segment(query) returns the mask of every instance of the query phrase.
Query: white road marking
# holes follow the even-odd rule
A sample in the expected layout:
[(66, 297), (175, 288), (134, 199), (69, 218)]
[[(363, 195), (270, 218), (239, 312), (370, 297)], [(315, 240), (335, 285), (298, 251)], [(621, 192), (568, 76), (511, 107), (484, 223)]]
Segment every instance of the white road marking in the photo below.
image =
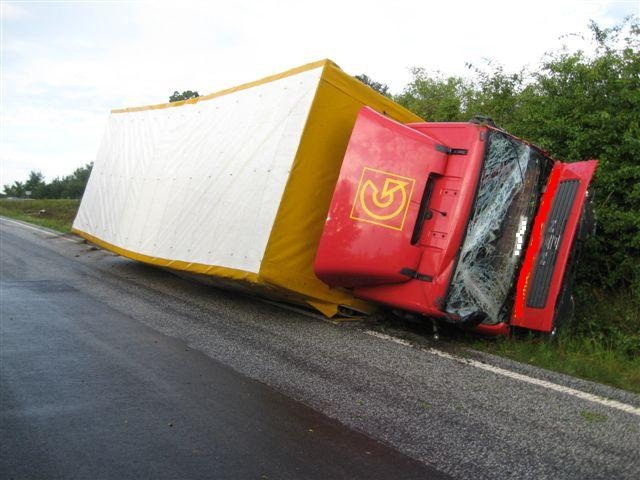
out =
[(48, 235), (52, 237), (58, 238), (75, 243), (80, 243), (81, 240), (73, 238), (66, 237), (61, 233), (55, 233), (45, 229), (35, 226), (29, 225), (25, 223), (18, 221), (6, 218), (7, 217), (0, 217), (1, 222), (6, 222), (23, 227), (24, 228), (36, 231)]
[[(612, 408), (635, 415), (640, 416), (640, 408), (614, 400), (609, 399), (544, 380), (539, 379), (471, 359), (456, 356), (440, 350), (432, 348), (425, 348), (417, 347), (421, 350), (434, 355), (468, 365), (500, 375), (520, 381), (538, 386)], [(408, 341), (376, 331), (366, 330), (365, 334), (413, 348), (415, 347)]]

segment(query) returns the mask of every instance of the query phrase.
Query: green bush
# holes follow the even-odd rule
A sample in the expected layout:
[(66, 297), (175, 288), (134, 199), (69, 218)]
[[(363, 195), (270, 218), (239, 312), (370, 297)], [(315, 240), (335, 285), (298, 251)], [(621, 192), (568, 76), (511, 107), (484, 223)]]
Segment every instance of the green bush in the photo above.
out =
[(77, 199), (82, 197), (88, 181), (92, 168), (93, 164), (89, 163), (82, 167), (76, 169), (73, 173), (62, 178), (58, 177), (48, 183), (44, 180), (44, 176), (41, 172), (35, 171), (31, 171), (28, 179), (24, 182), (17, 181), (10, 185), (4, 185), (4, 196), (23, 198), (27, 196), (25, 192), (31, 192), (30, 198), (37, 199)]

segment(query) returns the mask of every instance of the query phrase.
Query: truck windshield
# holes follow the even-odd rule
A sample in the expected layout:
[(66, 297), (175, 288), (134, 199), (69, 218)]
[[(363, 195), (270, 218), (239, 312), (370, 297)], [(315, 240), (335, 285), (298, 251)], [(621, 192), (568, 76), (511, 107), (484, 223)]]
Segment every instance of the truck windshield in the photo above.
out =
[(492, 324), (504, 320), (510, 311), (506, 302), (511, 296), (517, 272), (522, 260), (536, 210), (551, 167), (551, 161), (534, 148), (508, 135), (495, 131), (490, 131), (479, 185), (474, 207), (452, 279), (447, 298), (446, 311), (462, 317), (478, 312), (486, 314), (485, 323)]

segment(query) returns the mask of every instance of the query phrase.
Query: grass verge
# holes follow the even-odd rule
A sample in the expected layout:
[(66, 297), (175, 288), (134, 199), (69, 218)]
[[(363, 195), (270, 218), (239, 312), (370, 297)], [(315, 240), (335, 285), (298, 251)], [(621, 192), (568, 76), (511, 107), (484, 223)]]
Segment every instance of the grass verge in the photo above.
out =
[(557, 339), (550, 341), (548, 336), (530, 333), (510, 338), (491, 339), (466, 336), (465, 340), (474, 348), (547, 369), (598, 382), (640, 394), (640, 306), (632, 291), (606, 292), (582, 286), (575, 289), (574, 294), (576, 309), (572, 323), (560, 333)]
[(71, 232), (71, 227), (79, 206), (79, 200), (71, 199), (24, 200), (16, 200), (0, 199), (0, 215), (28, 222), (60, 231), (66, 233)]
[(476, 339), (470, 343), (473, 348), (544, 368), (634, 392), (640, 394), (640, 357), (631, 355), (616, 341), (589, 337), (584, 334), (577, 333), (566, 335), (553, 343), (541, 336), (530, 335), (524, 338), (496, 339), (497, 340)]
[[(563, 334), (553, 344), (544, 336), (531, 334), (519, 337), (494, 339), (469, 336), (456, 337), (476, 349), (547, 369), (598, 382), (634, 392), (640, 393), (640, 309), (630, 292), (619, 292), (613, 295), (591, 290), (577, 290), (576, 295), (576, 317), (572, 330)], [(0, 215), (22, 220), (64, 232), (69, 233), (79, 205), (79, 200), (14, 200), (0, 199)]]

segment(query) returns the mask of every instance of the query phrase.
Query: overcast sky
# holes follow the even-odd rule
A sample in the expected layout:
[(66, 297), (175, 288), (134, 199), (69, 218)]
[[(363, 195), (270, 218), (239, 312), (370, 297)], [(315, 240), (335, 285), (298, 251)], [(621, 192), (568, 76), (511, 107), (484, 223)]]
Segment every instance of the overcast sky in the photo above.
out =
[(177, 1), (169, 2), (66, 1), (24, 2), (2, 0), (1, 64), (0, 185), (25, 179), (30, 170), (41, 170), (48, 180), (71, 173), (75, 168), (94, 160), (110, 108), (165, 102), (174, 90), (192, 89), (204, 94), (323, 58), (331, 58), (350, 74), (364, 73), (391, 86), (392, 91), (397, 94), (410, 79), (410, 67), (416, 66), (449, 74), (466, 74), (465, 62), (480, 64), (487, 57), (515, 71), (526, 65), (535, 66), (545, 52), (567, 43), (579, 47), (577, 38), (560, 39), (564, 34), (584, 32), (591, 18), (603, 26), (613, 25), (629, 14), (640, 15), (640, 0), (608, 0), (464, 1), (355, 1), (347, 0), (299, 1), (236, 0), (200, 2)]

